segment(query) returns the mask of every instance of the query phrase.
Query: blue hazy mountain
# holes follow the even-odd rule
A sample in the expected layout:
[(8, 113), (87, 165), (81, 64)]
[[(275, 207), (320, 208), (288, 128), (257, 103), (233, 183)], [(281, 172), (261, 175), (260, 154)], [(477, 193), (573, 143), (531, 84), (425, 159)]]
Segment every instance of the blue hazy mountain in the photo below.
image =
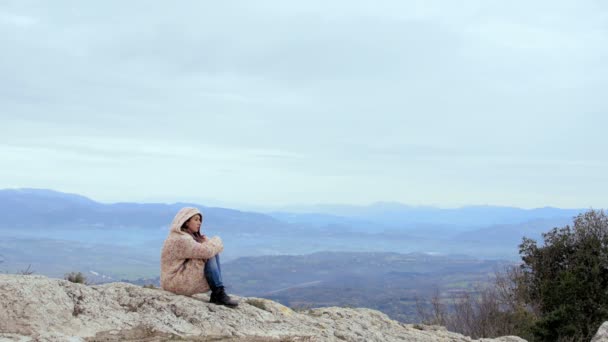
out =
[(459, 208), (447, 209), (425, 206), (410, 206), (393, 202), (379, 202), (368, 206), (330, 205), (298, 206), (285, 207), (278, 211), (269, 213), (272, 217), (285, 218), (295, 222), (305, 222), (309, 218), (319, 224), (324, 221), (336, 223), (336, 217), (341, 217), (345, 221), (364, 220), (381, 224), (390, 227), (406, 227), (416, 225), (445, 225), (453, 227), (454, 229), (490, 226), (500, 224), (514, 224), (541, 219), (553, 219), (572, 218), (586, 209), (564, 209), (549, 207), (530, 209), (524, 209), (513, 207), (490, 206), (486, 205), (480, 206), (466, 206)]
[(460, 208), (448, 209), (420, 206), (411, 206), (390, 202), (380, 202), (368, 206), (324, 205), (284, 208), (289, 210), (274, 211), (264, 214), (223, 208), (207, 207), (203, 204), (183, 203), (166, 204), (162, 203), (122, 203), (104, 204), (80, 195), (64, 193), (45, 189), (0, 189), (0, 226), (7, 226), (41, 224), (45, 225), (79, 223), (97, 225), (116, 225), (132, 227), (166, 226), (180, 207), (191, 205), (196, 206), (205, 211), (205, 219), (213, 219), (214, 223), (222, 223), (231, 226), (243, 223), (251, 225), (249, 229), (261, 228), (266, 230), (283, 229), (285, 224), (304, 225), (310, 227), (337, 226), (354, 228), (358, 231), (371, 231), (376, 232), (380, 229), (401, 228), (434, 225), (440, 226), (465, 227), (466, 230), (504, 224), (514, 224), (538, 220), (571, 218), (586, 209), (564, 209), (548, 207), (533, 209), (524, 209), (512, 207), (484, 206), (467, 206)]
[(211, 227), (218, 226), (231, 230), (254, 232), (260, 228), (265, 232), (273, 232), (288, 228), (285, 224), (267, 215), (222, 208), (206, 207), (202, 205), (189, 203), (175, 203), (171, 204), (157, 203), (120, 203), (104, 204), (76, 194), (71, 194), (43, 189), (6, 189), (0, 191), (0, 228), (41, 227), (116, 228), (167, 228), (178, 210), (185, 206), (195, 206), (200, 208), (205, 215), (204, 224)]
[[(316, 207), (320, 212), (299, 212), (279, 211), (268, 213), (247, 212), (225, 208), (208, 207), (203, 204), (181, 203), (101, 203), (83, 196), (42, 189), (0, 189), (0, 236), (5, 243), (0, 246), (0, 254), (7, 258), (5, 266), (23, 261), (44, 263), (60, 261), (54, 255), (75, 254), (74, 259), (67, 256), (63, 260), (80, 260), (75, 265), (84, 265), (110, 274), (113, 266), (103, 254), (116, 254), (117, 248), (137, 260), (153, 265), (158, 262), (158, 256), (173, 216), (182, 206), (197, 206), (204, 212), (203, 232), (209, 235), (220, 235), (225, 241), (225, 260), (246, 256), (293, 254), (305, 254), (324, 251), (422, 253), (471, 255), (478, 258), (517, 260), (518, 246), (523, 236), (538, 238), (542, 232), (571, 222), (572, 217), (584, 210), (572, 209), (544, 208), (531, 210), (504, 207), (474, 206), (457, 209), (442, 209), (430, 207), (415, 207), (394, 203), (378, 203), (368, 206), (326, 206)], [(134, 267), (120, 273), (136, 275), (140, 270)], [(32, 241), (44, 242), (44, 249), (31, 246)], [(96, 245), (94, 258), (85, 252)], [(74, 248), (65, 250), (72, 241)]]

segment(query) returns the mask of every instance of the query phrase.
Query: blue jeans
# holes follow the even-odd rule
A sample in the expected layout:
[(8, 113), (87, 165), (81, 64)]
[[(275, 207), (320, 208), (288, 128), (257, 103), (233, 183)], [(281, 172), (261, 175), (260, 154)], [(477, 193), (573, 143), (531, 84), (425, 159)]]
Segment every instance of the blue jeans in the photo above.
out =
[(219, 287), (223, 287), (219, 254), (218, 254), (213, 257), (209, 259), (205, 262), (204, 273), (206, 279), (212, 291), (216, 290)]

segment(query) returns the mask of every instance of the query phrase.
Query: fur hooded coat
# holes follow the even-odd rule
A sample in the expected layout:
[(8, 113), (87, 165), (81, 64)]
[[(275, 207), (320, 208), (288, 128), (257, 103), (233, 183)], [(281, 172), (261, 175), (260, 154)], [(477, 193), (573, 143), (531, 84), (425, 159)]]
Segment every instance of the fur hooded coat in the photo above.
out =
[(181, 209), (174, 218), (171, 225), (169, 233), (163, 245), (161, 255), (161, 273), (160, 277), (161, 289), (183, 295), (191, 295), (199, 293), (207, 292), (210, 288), (204, 274), (205, 261), (209, 259), (223, 251), (223, 243), (219, 237), (210, 238), (200, 243), (195, 240), (188, 232), (182, 231), (181, 227), (188, 219), (197, 214), (202, 215), (198, 209), (189, 207)]

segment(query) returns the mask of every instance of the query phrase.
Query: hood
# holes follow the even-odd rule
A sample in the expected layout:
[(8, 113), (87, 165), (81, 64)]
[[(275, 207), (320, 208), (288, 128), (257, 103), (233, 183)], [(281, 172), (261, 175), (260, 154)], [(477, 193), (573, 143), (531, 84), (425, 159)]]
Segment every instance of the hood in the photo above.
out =
[(188, 219), (197, 214), (199, 214), (203, 217), (202, 213), (196, 208), (192, 207), (184, 207), (178, 211), (173, 220), (171, 225), (170, 232), (173, 232), (187, 234), (181, 231), (181, 227)]

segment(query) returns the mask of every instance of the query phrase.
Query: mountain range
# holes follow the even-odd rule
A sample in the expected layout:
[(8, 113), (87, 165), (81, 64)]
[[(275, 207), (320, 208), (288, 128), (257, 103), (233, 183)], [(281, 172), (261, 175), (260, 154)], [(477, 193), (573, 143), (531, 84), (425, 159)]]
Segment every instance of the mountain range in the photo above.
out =
[[(268, 212), (250, 212), (191, 203), (101, 203), (80, 195), (64, 193), (46, 189), (3, 189), (0, 193), (0, 270), (15, 271), (31, 265), (44, 274), (58, 276), (67, 269), (83, 269), (127, 279), (152, 276), (157, 272), (160, 249), (174, 215), (182, 206), (197, 206), (204, 212), (203, 232), (208, 235), (221, 235), (225, 244), (224, 257), (226, 261), (245, 256), (304, 254), (327, 251), (365, 252), (429, 253), (443, 255), (470, 255), (477, 258), (517, 260), (517, 246), (523, 236), (538, 239), (542, 233), (554, 227), (569, 224), (574, 216), (585, 210), (550, 208), (528, 209), (486, 206), (473, 206), (454, 209), (409, 206), (397, 203), (378, 203), (366, 206), (324, 205), (277, 210)], [(117, 265), (114, 256), (119, 256), (125, 261)]]

